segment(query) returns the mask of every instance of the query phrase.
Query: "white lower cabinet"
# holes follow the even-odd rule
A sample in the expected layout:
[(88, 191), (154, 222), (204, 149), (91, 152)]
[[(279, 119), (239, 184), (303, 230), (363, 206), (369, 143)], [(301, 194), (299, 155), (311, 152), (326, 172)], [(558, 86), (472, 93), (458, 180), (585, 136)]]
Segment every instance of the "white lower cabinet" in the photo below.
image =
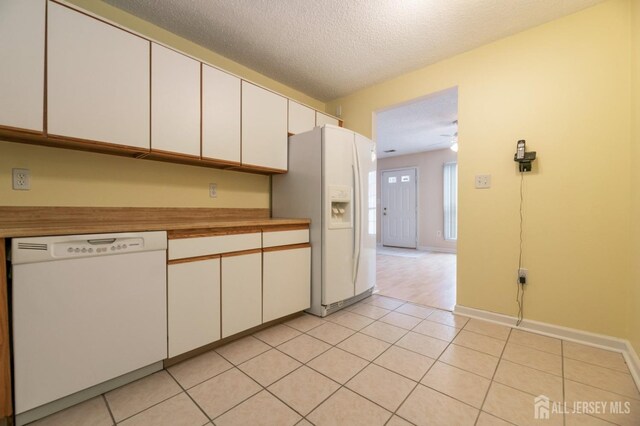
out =
[(220, 339), (220, 258), (173, 264), (168, 265), (168, 354), (170, 358), (205, 345)]
[(247, 254), (235, 255), (223, 255), (221, 264), (222, 288), (222, 338), (227, 337), (261, 324), (262, 320), (262, 253), (257, 252)]
[(168, 353), (170, 358), (237, 334), (262, 324), (310, 308), (310, 270), (311, 252), (308, 229), (291, 229), (282, 231), (256, 232), (170, 239), (168, 245)]
[(289, 248), (283, 248), (271, 251), (264, 251), (263, 256), (263, 323), (297, 312), (310, 308), (310, 267), (311, 247)]

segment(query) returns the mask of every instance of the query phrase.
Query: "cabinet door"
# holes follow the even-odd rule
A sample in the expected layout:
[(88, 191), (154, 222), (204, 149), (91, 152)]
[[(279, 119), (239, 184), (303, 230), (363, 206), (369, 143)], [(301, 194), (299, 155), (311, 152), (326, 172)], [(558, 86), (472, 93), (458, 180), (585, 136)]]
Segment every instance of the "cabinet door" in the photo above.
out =
[(45, 11), (46, 4), (45, 0), (1, 0), (0, 5), (0, 56), (2, 63), (0, 67), (0, 125), (10, 127), (37, 131), (41, 132), (43, 127), (44, 77)]
[(304, 310), (310, 307), (311, 290), (310, 285), (310, 265), (311, 247), (293, 249), (285, 249), (263, 252), (263, 323), (294, 313)]
[(315, 110), (300, 104), (294, 101), (290, 100), (288, 102), (288, 132), (292, 134), (296, 134), (305, 132), (311, 130), (315, 127)]
[(227, 337), (243, 331), (262, 323), (262, 273), (261, 269), (262, 263), (261, 253), (257, 252), (249, 254), (229, 256), (223, 256), (221, 265), (222, 273), (222, 338)]
[(205, 260), (168, 265), (168, 292), (167, 296), (168, 308), (168, 350), (170, 358), (220, 339), (220, 259)]
[(240, 120), (241, 114), (241, 80), (237, 77), (203, 64), (202, 69), (202, 157), (240, 163), (241, 138), (240, 134), (241, 128)]
[(149, 52), (150, 46), (149, 41), (56, 3), (48, 2), (47, 104), (48, 134), (58, 135), (148, 149), (150, 145), (149, 141), (150, 111), (149, 102), (150, 88)]
[(287, 99), (270, 91), (264, 89), (242, 80), (242, 164), (281, 170), (287, 170)]
[(156, 150), (196, 156), (200, 157), (200, 62), (152, 42), (151, 65), (151, 149)]
[(316, 112), (316, 126), (321, 126), (325, 124), (329, 124), (337, 126), (339, 126), (339, 121), (335, 118), (320, 112)]

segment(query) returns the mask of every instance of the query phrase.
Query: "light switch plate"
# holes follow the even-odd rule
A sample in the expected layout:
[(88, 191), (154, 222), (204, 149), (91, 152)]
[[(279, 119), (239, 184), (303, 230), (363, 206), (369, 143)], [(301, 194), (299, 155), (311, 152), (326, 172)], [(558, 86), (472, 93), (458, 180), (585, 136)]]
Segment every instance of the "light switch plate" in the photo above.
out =
[(209, 194), (210, 198), (217, 198), (217, 184), (215, 183), (210, 183), (209, 188)]
[(491, 175), (476, 175), (475, 178), (475, 188), (478, 189), (486, 189), (491, 187)]

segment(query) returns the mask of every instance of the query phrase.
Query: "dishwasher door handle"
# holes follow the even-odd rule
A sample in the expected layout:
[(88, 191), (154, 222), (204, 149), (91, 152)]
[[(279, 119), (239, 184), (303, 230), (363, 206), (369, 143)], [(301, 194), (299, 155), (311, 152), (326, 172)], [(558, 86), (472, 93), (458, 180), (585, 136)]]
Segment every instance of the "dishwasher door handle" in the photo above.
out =
[(110, 244), (114, 243), (116, 240), (116, 238), (109, 238), (107, 239), (95, 239), (87, 240), (88, 243), (93, 245)]

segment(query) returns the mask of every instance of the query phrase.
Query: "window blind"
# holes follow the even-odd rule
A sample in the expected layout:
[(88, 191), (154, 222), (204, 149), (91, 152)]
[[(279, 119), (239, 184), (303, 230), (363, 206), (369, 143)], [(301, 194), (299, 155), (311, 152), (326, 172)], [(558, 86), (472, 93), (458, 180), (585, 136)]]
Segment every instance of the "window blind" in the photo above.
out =
[(443, 180), (444, 184), (443, 193), (444, 219), (444, 236), (445, 240), (457, 240), (457, 162), (449, 162), (444, 164), (443, 168), (444, 172)]

